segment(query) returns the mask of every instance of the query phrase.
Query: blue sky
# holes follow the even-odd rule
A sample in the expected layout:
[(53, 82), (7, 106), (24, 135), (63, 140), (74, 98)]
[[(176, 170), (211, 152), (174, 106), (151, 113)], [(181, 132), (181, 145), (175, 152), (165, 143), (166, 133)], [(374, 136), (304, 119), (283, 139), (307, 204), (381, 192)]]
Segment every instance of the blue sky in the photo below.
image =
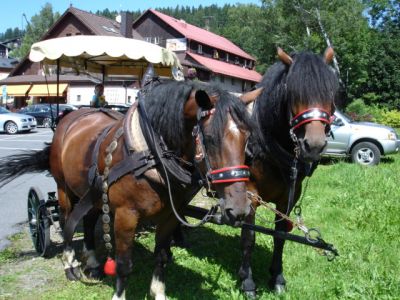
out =
[(215, 4), (222, 6), (225, 4), (248, 3), (260, 4), (260, 0), (235, 0), (231, 1), (227, 0), (193, 0), (189, 1), (183, 0), (163, 0), (151, 1), (119, 0), (38, 0), (2, 0), (0, 14), (0, 32), (4, 32), (8, 28), (13, 28), (17, 27), (21, 29), (26, 27), (26, 22), (23, 18), (23, 14), (25, 14), (29, 22), (33, 15), (38, 14), (43, 6), (48, 2), (52, 4), (53, 10), (58, 12), (61, 14), (68, 8), (71, 3), (75, 7), (84, 10), (93, 12), (107, 8), (111, 10), (144, 10), (150, 8), (164, 7), (189, 6), (198, 7), (200, 4), (204, 6)]

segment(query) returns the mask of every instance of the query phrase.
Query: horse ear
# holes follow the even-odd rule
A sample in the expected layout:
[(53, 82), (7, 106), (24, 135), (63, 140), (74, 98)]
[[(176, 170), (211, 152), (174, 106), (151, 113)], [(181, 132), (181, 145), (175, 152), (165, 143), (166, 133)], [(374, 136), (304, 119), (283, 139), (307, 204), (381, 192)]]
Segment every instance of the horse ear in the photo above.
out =
[(330, 64), (332, 62), (334, 54), (334, 51), (332, 47), (328, 47), (325, 51), (324, 56), (324, 60), (326, 64)]
[(213, 106), (213, 101), (215, 104), (216, 98), (215, 96), (210, 97), (204, 90), (197, 90), (195, 94), (195, 96), (196, 102), (198, 106), (205, 110), (210, 110)]
[(279, 47), (277, 49), (277, 53), (280, 60), (285, 64), (289, 66), (290, 65), (293, 63), (293, 59)]
[(259, 88), (256, 88), (258, 89), (242, 94), (240, 97), (241, 101), (247, 105), (248, 104), (256, 100), (256, 98), (260, 95), (263, 90), (263, 87)]

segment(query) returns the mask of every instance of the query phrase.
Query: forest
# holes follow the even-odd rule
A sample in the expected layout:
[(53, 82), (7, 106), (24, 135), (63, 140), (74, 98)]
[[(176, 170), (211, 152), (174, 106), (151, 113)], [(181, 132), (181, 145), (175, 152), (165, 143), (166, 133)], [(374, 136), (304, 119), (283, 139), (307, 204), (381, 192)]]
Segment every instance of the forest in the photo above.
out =
[[(339, 76), (342, 89), (337, 101), (339, 107), (351, 104), (367, 115), (371, 109), (400, 110), (400, 0), (263, 0), (258, 4), (215, 5), (194, 7), (186, 6), (178, 6), (174, 8), (154, 8), (157, 10), (191, 24), (204, 28), (227, 38), (256, 58), (257, 62), (256, 68), (261, 74), (276, 61), (276, 48), (279, 46), (289, 53), (301, 51), (310, 51), (322, 54), (329, 45), (333, 46), (336, 55), (332, 66)], [(17, 57), (24, 57), (32, 43), (38, 40), (57, 18), (59, 14), (53, 12), (50, 4), (46, 4), (38, 15), (32, 16), (31, 27), (27, 28), (24, 39), (25, 45), (13, 53)], [(119, 11), (104, 10), (92, 12), (110, 18), (115, 18)], [(135, 19), (141, 15), (144, 11), (132, 10)]]

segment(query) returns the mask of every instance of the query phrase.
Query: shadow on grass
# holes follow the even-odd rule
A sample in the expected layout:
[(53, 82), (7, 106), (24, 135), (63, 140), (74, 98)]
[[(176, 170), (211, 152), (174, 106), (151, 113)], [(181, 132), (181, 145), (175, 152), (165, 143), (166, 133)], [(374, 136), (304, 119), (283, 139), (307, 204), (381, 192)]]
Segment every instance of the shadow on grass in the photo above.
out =
[[(167, 265), (165, 273), (167, 295), (178, 299), (213, 299), (217, 298), (213, 291), (221, 289), (220, 278), (222, 272), (228, 273), (237, 285), (230, 288), (240, 289), (240, 281), (238, 273), (242, 257), (240, 243), (240, 229), (227, 226), (210, 225), (193, 229), (184, 228), (184, 234), (190, 247), (185, 249), (189, 255), (204, 261), (204, 264), (210, 264), (210, 270), (204, 269), (202, 271), (181, 265), (182, 260), (179, 256), (179, 252), (173, 246), (174, 260)], [(133, 270), (128, 279), (126, 294), (128, 299), (142, 299), (149, 298), (149, 291), (155, 260), (152, 252), (137, 238), (134, 244), (133, 253)], [(252, 266), (253, 276), (259, 291), (268, 290), (267, 284), (269, 277), (268, 269), (272, 256), (271, 251), (267, 247), (256, 244), (253, 251)], [(58, 263), (62, 264), (58, 259), (62, 254), (63, 246), (61, 242), (52, 242), (47, 259), (56, 259)], [(78, 260), (81, 260), (83, 244), (83, 235), (78, 233), (74, 239), (73, 244)], [(97, 235), (97, 250), (98, 258), (101, 263), (105, 261), (106, 254), (102, 240)], [(100, 282), (115, 290), (115, 277), (105, 277)], [(34, 250), (20, 253), (20, 256), (31, 257), (38, 256)], [(84, 279), (80, 282), (87, 286), (94, 286), (100, 283), (90, 280)], [(148, 233), (154, 238), (154, 233), (150, 229)]]

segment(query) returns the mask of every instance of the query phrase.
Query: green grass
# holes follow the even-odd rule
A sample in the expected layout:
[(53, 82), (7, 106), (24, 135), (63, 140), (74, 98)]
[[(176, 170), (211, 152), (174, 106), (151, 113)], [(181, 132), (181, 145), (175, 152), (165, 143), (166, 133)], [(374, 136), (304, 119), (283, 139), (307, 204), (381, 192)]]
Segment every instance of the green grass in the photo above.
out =
[[(330, 262), (310, 247), (287, 241), (284, 252), (284, 267), (288, 290), (284, 296), (276, 296), (268, 290), (267, 285), (272, 242), (271, 237), (258, 233), (253, 259), (253, 273), (258, 289), (258, 299), (400, 299), (400, 187), (400, 155), (395, 155), (383, 160), (377, 167), (364, 167), (340, 161), (334, 163), (328, 161), (318, 167), (308, 184), (303, 200), (303, 214), (307, 226), (319, 228), (325, 240), (335, 245), (340, 255), (335, 261)], [(169, 299), (246, 299), (240, 291), (237, 273), (240, 261), (239, 230), (227, 226), (207, 225), (200, 228), (187, 230), (185, 235), (192, 246), (188, 249), (173, 248), (174, 261), (168, 265), (166, 273), (167, 293)], [(35, 294), (35, 290), (15, 292), (19, 299), (77, 299), (77, 294), (79, 299), (111, 299), (114, 289), (113, 279), (108, 278), (98, 283), (86, 282), (70, 283), (64, 277), (59, 256), (53, 259), (58, 270), (48, 280), (48, 284), (40, 288), (40, 292)], [(152, 255), (154, 244), (154, 234), (148, 234), (138, 239), (134, 251), (134, 270), (130, 278), (127, 293), (127, 299), (150, 299), (148, 292), (154, 263)], [(0, 287), (11, 288), (18, 279), (21, 272), (0, 277)], [(4, 252), (0, 254), (0, 262), (11, 261), (17, 254)], [(271, 219), (273, 214), (261, 208), (258, 213), (265, 219)], [(48, 276), (45, 270), (36, 270), (37, 276)], [(263, 224), (263, 220), (259, 217), (257, 223)], [(41, 259), (41, 263), (50, 261)]]

